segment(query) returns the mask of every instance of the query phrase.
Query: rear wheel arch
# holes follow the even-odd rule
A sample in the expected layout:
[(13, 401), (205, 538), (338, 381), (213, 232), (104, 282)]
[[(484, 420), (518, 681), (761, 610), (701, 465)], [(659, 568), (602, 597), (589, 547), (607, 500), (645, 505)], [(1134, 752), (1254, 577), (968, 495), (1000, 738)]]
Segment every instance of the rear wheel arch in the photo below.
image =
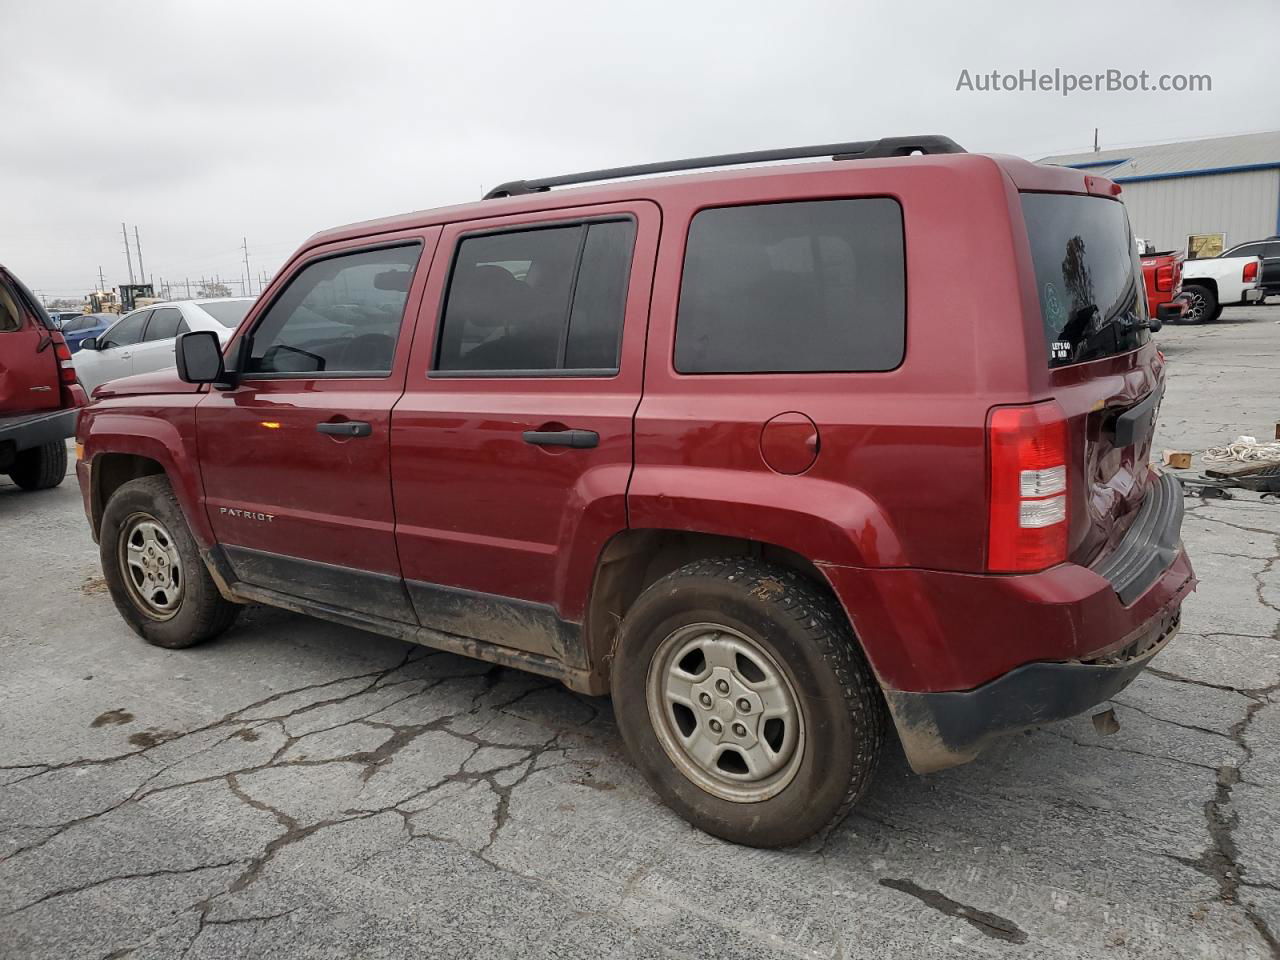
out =
[(827, 579), (812, 561), (790, 549), (764, 541), (691, 531), (646, 528), (622, 530), (607, 542), (597, 558), (583, 629), (584, 647), (589, 668), (606, 683), (622, 619), (644, 590), (659, 579), (694, 561), (739, 556), (754, 558), (794, 570), (823, 591), (834, 594)]

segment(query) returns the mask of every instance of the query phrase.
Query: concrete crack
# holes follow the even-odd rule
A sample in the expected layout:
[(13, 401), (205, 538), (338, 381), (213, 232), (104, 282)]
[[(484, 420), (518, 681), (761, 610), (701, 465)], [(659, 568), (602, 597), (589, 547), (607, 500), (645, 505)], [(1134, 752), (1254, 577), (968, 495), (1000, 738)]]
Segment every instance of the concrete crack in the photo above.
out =
[(1231, 736), (1244, 753), (1244, 759), (1237, 765), (1225, 764), (1218, 768), (1214, 796), (1204, 804), (1204, 813), (1211, 844), (1195, 859), (1166, 854), (1169, 858), (1195, 869), (1216, 882), (1219, 889), (1219, 899), (1226, 904), (1238, 906), (1266, 944), (1274, 957), (1280, 958), (1280, 941), (1270, 929), (1264, 918), (1249, 905), (1239, 900), (1239, 891), (1242, 886), (1251, 886), (1244, 879), (1245, 869), (1239, 865), (1234, 833), (1239, 821), (1239, 814), (1230, 809), (1233, 788), (1241, 781), (1242, 769), (1254, 756), (1245, 734), (1256, 713), (1268, 704), (1270, 695), (1280, 688), (1280, 683), (1246, 693), (1253, 698), (1242, 718), (1231, 728)]
[(10, 917), (50, 900), (77, 893), (122, 880), (145, 879), (166, 876), (187, 875), (203, 871), (224, 868), (237, 865), (243, 861), (233, 860), (224, 862), (181, 869), (163, 869), (130, 874), (117, 875), (54, 891), (10, 911), (0, 916)]

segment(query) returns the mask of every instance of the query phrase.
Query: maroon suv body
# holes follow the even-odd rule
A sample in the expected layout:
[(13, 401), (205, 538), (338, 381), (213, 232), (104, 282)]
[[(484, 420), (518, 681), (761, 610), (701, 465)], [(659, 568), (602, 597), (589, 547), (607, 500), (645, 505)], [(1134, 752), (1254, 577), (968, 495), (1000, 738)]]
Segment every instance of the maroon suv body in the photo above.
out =
[(900, 157), (902, 141), (861, 146), (855, 158), (550, 190), (545, 183), (509, 184), (479, 203), (343, 227), (313, 236), (279, 273), (222, 357), (196, 333), (180, 341), (178, 376), (132, 377), (100, 388), (79, 423), (81, 485), (118, 607), (148, 640), (176, 647), (202, 639), (231, 622), (235, 602), (266, 602), (556, 677), (586, 694), (611, 693), (635, 762), (667, 801), (704, 829), (751, 844), (791, 843), (846, 810), (864, 787), (878, 748), (884, 702), (915, 769), (928, 771), (973, 758), (990, 736), (1078, 713), (1124, 687), (1173, 634), (1194, 574), (1179, 541), (1181, 489), (1147, 466), (1164, 364), (1149, 336), (1140, 267), (1117, 186), (1079, 171), (966, 153), (926, 137), (923, 155)]
[(26, 490), (48, 489), (61, 483), (67, 472), (66, 440), (74, 433), (78, 408), (86, 402), (85, 394), (77, 382), (68, 345), (32, 292), (7, 269), (0, 265), (0, 473), (7, 473), (17, 486)]

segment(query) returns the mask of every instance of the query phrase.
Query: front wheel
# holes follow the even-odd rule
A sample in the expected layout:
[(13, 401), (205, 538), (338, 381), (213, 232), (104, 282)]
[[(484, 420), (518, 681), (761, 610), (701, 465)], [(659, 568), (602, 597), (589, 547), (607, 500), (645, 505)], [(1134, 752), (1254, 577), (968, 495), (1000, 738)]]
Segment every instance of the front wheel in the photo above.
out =
[(104, 576), (118, 611), (131, 628), (149, 643), (166, 648), (184, 648), (212, 638), (226, 630), (236, 618), (240, 606), (223, 599), (207, 571), (170, 484), (164, 476), (149, 476), (124, 483), (113, 493), (104, 511), (100, 536), (100, 553)]
[(885, 711), (878, 690), (838, 604), (825, 590), (791, 570), (742, 557), (693, 562), (649, 586), (623, 619), (611, 680), (615, 714), (633, 762), (664, 801), (697, 828), (730, 841), (761, 847), (791, 846), (844, 817), (867, 787), (882, 749)]

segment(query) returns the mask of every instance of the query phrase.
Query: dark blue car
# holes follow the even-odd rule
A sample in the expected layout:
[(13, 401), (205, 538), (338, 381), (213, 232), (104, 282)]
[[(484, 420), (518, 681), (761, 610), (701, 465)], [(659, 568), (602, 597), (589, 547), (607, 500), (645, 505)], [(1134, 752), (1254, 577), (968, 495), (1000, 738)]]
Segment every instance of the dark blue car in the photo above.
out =
[(84, 340), (102, 333), (119, 318), (116, 314), (98, 313), (94, 314), (70, 316), (63, 318), (59, 327), (73, 354), (79, 351)]

